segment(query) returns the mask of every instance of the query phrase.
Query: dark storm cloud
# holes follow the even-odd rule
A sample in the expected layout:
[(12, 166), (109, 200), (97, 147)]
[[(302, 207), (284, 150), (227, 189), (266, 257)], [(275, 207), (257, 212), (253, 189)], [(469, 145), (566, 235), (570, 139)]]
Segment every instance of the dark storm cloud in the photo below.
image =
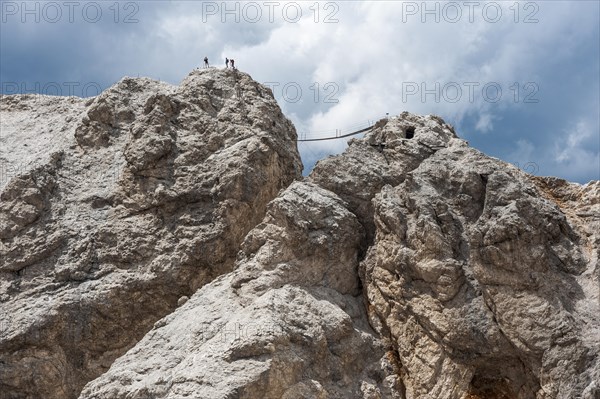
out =
[[(80, 88), (93, 83), (104, 89), (125, 75), (150, 77), (176, 84), (207, 55), (213, 65), (222, 66), (224, 57), (235, 58), (238, 66), (257, 80), (270, 85), (280, 105), (301, 132), (316, 132), (348, 127), (374, 117), (407, 111), (444, 116), (475, 147), (512, 163), (535, 165), (536, 174), (551, 174), (582, 182), (600, 178), (599, 107), (600, 43), (599, 2), (474, 2), (468, 7), (462, 2), (428, 2), (425, 10), (422, 2), (204, 2), (182, 1), (117, 2), (79, 2), (71, 23), (63, 7), (63, 17), (53, 23), (54, 14), (41, 15), (43, 6), (53, 2), (27, 2), (30, 9), (39, 3), (41, 20), (14, 12), (6, 4), (21, 6), (22, 2), (2, 2), (0, 77), (4, 92), (24, 84), (27, 91), (53, 83), (80, 82)], [(306, 165), (327, 154), (344, 150), (344, 140), (299, 145)], [(103, 17), (93, 23), (95, 4), (100, 6)], [(502, 90), (502, 98), (491, 98), (497, 86)], [(462, 89), (459, 97), (451, 90)]]

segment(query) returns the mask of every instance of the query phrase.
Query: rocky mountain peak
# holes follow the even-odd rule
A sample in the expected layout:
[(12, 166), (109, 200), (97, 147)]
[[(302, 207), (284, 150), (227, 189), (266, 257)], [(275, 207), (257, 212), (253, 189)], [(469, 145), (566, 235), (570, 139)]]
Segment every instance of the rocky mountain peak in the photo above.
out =
[(294, 398), (447, 398), (600, 398), (600, 267), (600, 181), (581, 185), (554, 178), (535, 177), (472, 148), (442, 118), (404, 113), (378, 121), (364, 137), (350, 140), (345, 153), (320, 160), (308, 177), (303, 178), (295, 128), (280, 110), (270, 90), (240, 71), (209, 69), (192, 71), (178, 86), (145, 78), (124, 78), (95, 98), (85, 99), (27, 95), (1, 96), (2, 130), (0, 200), (0, 391), (3, 399)]

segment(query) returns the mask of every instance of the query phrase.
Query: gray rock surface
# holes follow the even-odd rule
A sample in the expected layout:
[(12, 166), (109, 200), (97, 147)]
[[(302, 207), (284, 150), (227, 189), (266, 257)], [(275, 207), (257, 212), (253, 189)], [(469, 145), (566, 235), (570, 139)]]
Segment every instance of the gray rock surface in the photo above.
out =
[[(366, 230), (369, 243), (373, 241), (375, 225), (374, 224), (372, 198), (386, 185), (396, 186), (405, 179), (407, 173), (416, 168), (424, 160), (436, 152), (438, 148), (445, 146), (452, 140), (460, 144), (465, 143), (456, 136), (453, 128), (438, 117), (432, 116), (422, 117), (405, 112), (398, 117), (379, 121), (373, 130), (366, 135), (364, 139), (350, 139), (348, 149), (340, 156), (332, 156), (318, 162), (310, 175), (312, 181), (340, 195), (349, 204), (351, 211), (358, 215)], [(414, 129), (415, 138), (406, 140), (407, 131)]]
[[(476, 151), (454, 136), (451, 128), (434, 118), (404, 114), (352, 144), (345, 155), (321, 161), (310, 177), (349, 201), (364, 226), (373, 230), (373, 240), (360, 267), (371, 324), (394, 348), (408, 398), (599, 398), (600, 365), (600, 320), (598, 255), (600, 231), (600, 183), (596, 181), (583, 186), (551, 178), (533, 178), (514, 167)], [(416, 127), (414, 139), (401, 139), (407, 124)], [(386, 143), (384, 148), (368, 145)]]
[(263, 218), (267, 203), (298, 176), (303, 168), (295, 146), (296, 130), (281, 113), (269, 89), (258, 84), (241, 72), (209, 70), (192, 72), (178, 87), (147, 79), (126, 78), (97, 97), (88, 100), (39, 96), (7, 96), (1, 98), (2, 150), (0, 156), (7, 179), (3, 179), (0, 210), (0, 312), (3, 318), (0, 339), (0, 389), (3, 398), (76, 398), (86, 382), (104, 373), (113, 361), (144, 336), (156, 321), (175, 309), (181, 296), (189, 295), (219, 275), (231, 271), (240, 244), (247, 232)]
[(302, 180), (293, 127), (281, 113), (269, 91), (239, 72), (207, 70), (193, 73), (177, 87), (144, 79), (126, 79), (93, 100), (21, 96), (2, 98), (3, 150), (0, 156), (12, 176), (2, 187), (0, 212), (0, 307), (5, 317), (0, 336), (0, 390), (8, 398), (150, 399), (215, 398), (505, 399), (600, 398), (600, 181), (580, 185), (553, 178), (535, 177), (471, 148), (440, 117), (406, 114), (380, 121), (364, 138), (351, 140), (345, 153), (319, 161), (309, 177)]
[(141, 342), (114, 363), (106, 374), (86, 386), (79, 398), (205, 398), (356, 398), (399, 397), (396, 373), (386, 354), (385, 348), (369, 326), (359, 289), (358, 257), (363, 231), (355, 217), (336, 195), (313, 184), (296, 182), (269, 205), (266, 218), (245, 238), (235, 271), (203, 287), (182, 307), (156, 324)]

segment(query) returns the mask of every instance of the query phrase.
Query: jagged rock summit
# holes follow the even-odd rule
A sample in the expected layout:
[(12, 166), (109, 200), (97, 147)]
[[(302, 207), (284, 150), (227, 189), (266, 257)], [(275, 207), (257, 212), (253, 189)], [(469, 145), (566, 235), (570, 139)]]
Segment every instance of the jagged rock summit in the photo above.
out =
[(301, 174), (302, 166), (295, 145), (296, 134), (293, 125), (282, 114), (270, 91), (239, 71), (194, 71), (177, 87), (153, 80), (125, 78), (92, 100), (33, 96), (7, 96), (2, 98), (2, 160), (16, 173), (2, 186), (0, 214), (0, 295), (2, 319), (0, 342), (0, 391), (9, 398), (76, 398), (86, 382), (103, 374), (111, 364), (145, 335), (156, 321), (174, 310), (180, 297), (192, 295), (199, 287), (232, 269), (238, 247), (247, 233), (262, 220), (268, 202)]
[(302, 179), (295, 130), (279, 109), (270, 91), (239, 71), (209, 69), (192, 72), (178, 87), (146, 79), (125, 79), (92, 100), (15, 95), (1, 97), (3, 169), (11, 172), (0, 187), (0, 308), (4, 319), (0, 333), (0, 392), (7, 398), (147, 399), (152, 398), (344, 398), (445, 398), (594, 399), (600, 397), (600, 294), (598, 258), (600, 243), (600, 181), (578, 185), (554, 178), (538, 178), (469, 147), (443, 119), (406, 113), (378, 122), (364, 138), (351, 140), (345, 153), (319, 161), (309, 176)]

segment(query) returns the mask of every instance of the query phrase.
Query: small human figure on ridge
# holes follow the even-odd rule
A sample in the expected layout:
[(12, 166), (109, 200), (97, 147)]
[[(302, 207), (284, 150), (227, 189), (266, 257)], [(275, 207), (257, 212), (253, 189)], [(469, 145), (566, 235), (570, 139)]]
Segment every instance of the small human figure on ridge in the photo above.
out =
[(205, 57), (204, 60), (204, 68), (209, 68), (209, 62), (208, 57)]
[(230, 61), (227, 57), (225, 60), (226, 65), (226, 69), (230, 68), (229, 67), (229, 63)]
[(232, 69), (236, 69), (235, 67), (235, 63), (234, 59), (231, 59), (230, 61)]

